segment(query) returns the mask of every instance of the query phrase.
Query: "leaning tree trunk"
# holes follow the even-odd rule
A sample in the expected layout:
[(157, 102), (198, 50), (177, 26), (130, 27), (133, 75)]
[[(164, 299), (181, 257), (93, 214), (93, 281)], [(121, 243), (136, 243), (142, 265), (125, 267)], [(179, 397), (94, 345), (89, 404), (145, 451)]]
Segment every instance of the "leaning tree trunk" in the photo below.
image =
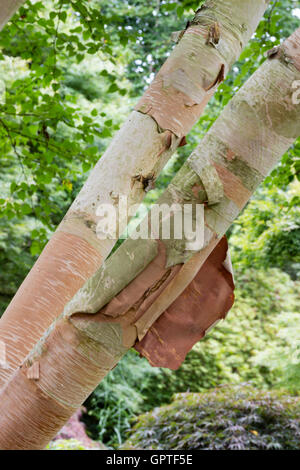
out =
[(0, 31), (18, 9), (25, 1), (26, 0), (1, 0), (0, 5)]
[[(293, 82), (300, 79), (300, 28), (283, 45), (271, 52), (268, 59), (229, 103), (201, 143), (174, 179), (161, 198), (161, 202), (192, 203), (206, 203), (205, 218), (207, 228), (205, 248), (191, 257), (187, 255), (184, 244), (178, 244), (169, 240), (132, 242), (129, 238), (77, 295), (65, 311), (65, 316), (54, 324), (46, 337), (35, 349), (7, 384), (0, 395), (0, 449), (42, 449), (127, 350), (134, 345), (142, 353), (152, 351), (148, 349), (154, 322), (157, 330), (165, 315), (165, 308), (174, 308), (177, 296), (184, 290), (260, 183), (279, 160), (281, 156), (300, 134), (300, 106), (292, 103)], [(151, 362), (157, 364), (161, 360), (152, 353)], [(206, 315), (205, 330), (210, 326)]]
[(176, 148), (184, 143), (184, 138), (201, 114), (208, 101), (254, 32), (270, 0), (221, 0), (217, 2), (209, 0), (196, 14), (186, 30), (179, 35), (179, 42), (152, 84), (104, 154), (35, 265), (23, 283), (0, 321), (0, 339), (6, 346), (7, 368), (0, 371), (0, 389), (9, 378), (50, 325), (63, 311), (66, 304), (84, 284), (98, 269), (111, 250), (116, 240), (99, 240), (95, 229), (99, 219), (96, 214), (97, 206), (102, 203), (118, 204), (119, 195), (128, 196), (128, 210), (142, 200), (149, 185), (153, 181)]

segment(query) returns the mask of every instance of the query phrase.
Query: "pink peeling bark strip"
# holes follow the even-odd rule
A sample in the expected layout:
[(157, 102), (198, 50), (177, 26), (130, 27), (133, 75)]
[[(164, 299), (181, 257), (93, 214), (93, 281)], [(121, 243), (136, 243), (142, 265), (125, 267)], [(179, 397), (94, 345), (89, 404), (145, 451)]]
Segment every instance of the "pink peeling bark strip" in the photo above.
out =
[(187, 354), (198, 341), (204, 337), (207, 330), (226, 316), (233, 304), (234, 300), (233, 290), (234, 286), (231, 273), (223, 266), (227, 256), (228, 246), (225, 236), (214, 250), (193, 280), (179, 297), (169, 307), (150, 328), (144, 338), (135, 345), (135, 349), (140, 352), (142, 356), (146, 357), (152, 366), (176, 369), (181, 365)]
[[(15, 373), (12, 381), (6, 386), (1, 394), (0, 435), (0, 449), (41, 449), (54, 437), (62, 426), (124, 354), (135, 343), (136, 333), (134, 322), (167, 286), (175, 272), (157, 284), (157, 278), (164, 274), (165, 254), (163, 250), (146, 269), (142, 278), (148, 288), (146, 293), (140, 289), (140, 279), (134, 280), (122, 294), (128, 309), (119, 316), (123, 305), (114, 299), (95, 315), (77, 314), (68, 319), (60, 320), (39, 349), (38, 357), (33, 356)], [(216, 287), (221, 288), (219, 292), (212, 293), (209, 299), (217, 302), (212, 316), (206, 309), (206, 302), (202, 309), (198, 304), (197, 314), (202, 313), (191, 340), (189, 329), (194, 328), (197, 323), (191, 319), (193, 324), (186, 323), (182, 329), (181, 354), (182, 361), (185, 348), (203, 333), (204, 329), (226, 313), (232, 302), (232, 286), (231, 275), (221, 265), (225, 258), (227, 243), (223, 239), (219, 250), (203, 269), (204, 276), (211, 280), (218, 268), (228, 274), (227, 279), (223, 272), (218, 277)], [(194, 303), (202, 302), (204, 297), (197, 292), (193, 292), (194, 285), (190, 291), (185, 292), (176, 305), (178, 318), (180, 320), (182, 303), (188, 308)], [(176, 354), (166, 355), (168, 340), (160, 348), (160, 352), (172, 366), (179, 360)], [(150, 339), (153, 332), (143, 342), (144, 352), (148, 350), (148, 345), (158, 345)], [(174, 342), (178, 335), (173, 333), (180, 324), (170, 322), (170, 331)], [(197, 286), (201, 285), (201, 280), (208, 286), (199, 272)], [(217, 268), (213, 266), (217, 260)], [(9, 424), (4, 427), (6, 420)]]
[[(197, 257), (196, 253), (169, 282), (165, 274), (176, 265), (162, 269), (156, 265), (154, 279), (148, 271), (147, 279), (151, 279), (151, 285), (146, 286), (146, 292), (139, 291), (138, 298), (127, 299), (129, 310), (118, 316), (119, 303), (115, 302), (112, 310), (106, 306), (117, 296), (122, 299), (122, 288), (107, 302), (107, 291), (92, 301), (94, 306), (100, 301), (99, 309), (89, 310), (92, 292), (97, 297), (97, 290), (80, 290), (78, 305), (86, 306), (89, 311), (67, 316), (55, 324), (43, 343), (38, 346), (6, 385), (0, 397), (0, 449), (40, 449), (55, 435), (59, 428), (73, 413), (74, 409), (103, 377), (113, 368), (122, 356), (137, 340), (136, 315), (140, 305), (152, 295), (155, 297), (157, 287), (163, 290), (143, 315), (142, 318), (173, 284), (174, 301), (192, 282), (187, 272), (178, 286), (176, 281), (186, 266)], [(196, 187), (201, 193), (201, 181), (195, 172), (216, 178), (215, 172), (203, 171), (206, 165), (219, 164), (238, 177), (251, 193), (265, 177), (257, 171), (257, 154), (261, 157), (260, 165), (266, 173), (271, 170), (274, 164), (300, 134), (300, 107), (292, 104), (292, 83), (300, 78), (300, 63), (292, 59), (299, 56), (300, 42), (300, 29), (287, 44), (294, 44), (298, 48), (288, 54), (284, 43), (281, 47), (281, 52), (288, 61), (278, 57), (267, 61), (244, 86), (223, 112), (182, 171), (176, 176), (167, 192), (169, 196), (178, 195), (180, 187), (184, 197), (196, 198)], [(129, 261), (125, 268), (135, 262), (139, 269), (135, 277), (129, 267), (131, 282), (147, 268), (141, 269), (144, 263), (137, 262), (133, 254), (138, 255), (138, 251), (132, 248), (130, 240), (125, 242), (98, 273), (99, 289), (112, 281), (110, 269), (114, 267), (124, 273), (124, 265), (120, 270), (120, 253), (125, 253)], [(219, 201), (208, 207), (206, 216), (210, 225), (221, 231), (227, 230), (233, 220), (237, 205), (220, 192)], [(240, 131), (244, 139), (240, 145), (251, 149), (252, 166), (248, 165), (245, 159), (230, 148), (230, 143)], [(256, 133), (264, 146), (263, 137), (269, 128), (273, 135), (268, 152), (264, 152), (256, 145), (249, 145), (253, 135), (253, 113), (256, 117)], [(155, 241), (145, 240), (142, 244), (142, 255), (147, 249), (147, 241), (152, 246)], [(39, 362), (39, 374), (32, 374), (32, 365)], [(235, 126), (228, 126), (227, 134), (224, 133), (224, 122), (235, 122)], [(159, 253), (150, 250), (152, 263)], [(172, 301), (165, 305), (160, 314), (169, 309)], [(208, 244), (216, 242), (213, 233)], [(197, 332), (201, 335), (201, 329), (208, 326), (204, 323)], [(115, 272), (113, 280), (117, 282), (119, 277)], [(244, 130), (252, 130), (248, 135), (243, 135)], [(266, 109), (272, 121), (266, 119)], [(205, 259), (200, 258), (200, 264), (204, 265)], [(224, 136), (225, 142), (220, 139), (220, 135)], [(180, 354), (184, 355), (185, 351), (181, 349)], [(204, 311), (203, 318), (208, 318)]]

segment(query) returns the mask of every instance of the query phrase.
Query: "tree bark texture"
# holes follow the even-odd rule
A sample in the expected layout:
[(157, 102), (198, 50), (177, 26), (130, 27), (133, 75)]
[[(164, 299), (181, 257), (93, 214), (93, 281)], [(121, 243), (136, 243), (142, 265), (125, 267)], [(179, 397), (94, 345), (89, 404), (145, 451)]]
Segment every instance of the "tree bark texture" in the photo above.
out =
[[(201, 143), (175, 177), (161, 198), (161, 202), (192, 203), (206, 203), (205, 216), (206, 227), (205, 246), (199, 253), (187, 254), (185, 243), (177, 244), (178, 240), (127, 240), (78, 293), (65, 310), (64, 316), (54, 324), (48, 333), (13, 376), (1, 393), (0, 408), (0, 449), (42, 449), (91, 392), (100, 380), (111, 370), (130, 347), (134, 346), (156, 366), (161, 360), (162, 354), (157, 355), (153, 347), (154, 329), (160, 332), (160, 344), (170, 345), (166, 332), (165, 314), (171, 307), (176, 317), (181, 308), (176, 302), (184, 295), (192, 295), (188, 288), (201, 272), (222, 241), (225, 233), (257, 187), (279, 160), (281, 156), (300, 134), (300, 107), (292, 102), (293, 82), (300, 79), (300, 29), (299, 29), (273, 53), (229, 103)], [(210, 317), (199, 305), (200, 319), (204, 320), (198, 330), (199, 340), (210, 326), (224, 315)], [(230, 272), (223, 252), (217, 261)], [(185, 351), (180, 349), (167, 360), (177, 360), (176, 354), (184, 356)], [(183, 325), (193, 317), (187, 315), (182, 320)], [(183, 328), (182, 335), (189, 335)], [(227, 300), (230, 290), (226, 294)]]
[(1, 0), (0, 5), (0, 30), (2, 30), (5, 25), (18, 9), (25, 1), (26, 0)]
[(66, 304), (102, 264), (117, 240), (101, 240), (97, 237), (96, 228), (100, 219), (95, 212), (100, 204), (109, 203), (117, 206), (120, 195), (128, 197), (129, 209), (143, 199), (146, 189), (144, 181), (154, 180), (171, 155), (182, 142), (184, 137), (198, 119), (208, 101), (254, 32), (270, 0), (208, 0), (206, 4), (198, 11), (189, 26), (180, 36), (180, 40), (147, 92), (138, 104), (92, 172), (86, 183), (31, 271), (26, 278), (0, 320), (0, 340), (6, 344), (7, 368), (0, 370), (0, 389), (22, 363), (29, 352), (51, 324), (63, 311)]

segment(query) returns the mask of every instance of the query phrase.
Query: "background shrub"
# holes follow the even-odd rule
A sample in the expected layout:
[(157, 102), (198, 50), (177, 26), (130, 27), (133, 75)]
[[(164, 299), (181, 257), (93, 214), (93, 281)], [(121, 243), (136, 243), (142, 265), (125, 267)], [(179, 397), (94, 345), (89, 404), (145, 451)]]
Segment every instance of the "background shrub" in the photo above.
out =
[(182, 449), (231, 450), (255, 450), (282, 449), (287, 450), (300, 448), (300, 398), (288, 396), (281, 392), (258, 391), (248, 385), (231, 387), (226, 386), (203, 393), (197, 394), (190, 393), (176, 394), (173, 401), (170, 405), (158, 408), (139, 417), (122, 449), (146, 449), (175, 450)]
[(88, 413), (84, 418), (91, 436), (111, 446), (118, 446), (124, 441), (126, 431), (130, 426), (133, 417), (161, 405), (169, 403), (174, 393), (183, 392), (201, 392), (223, 384), (236, 384), (247, 382), (260, 389), (277, 388), (284, 388), (292, 392), (299, 390), (300, 382), (299, 363), (299, 315), (298, 311), (300, 287), (298, 282), (292, 281), (288, 275), (278, 269), (260, 270), (249, 268), (236, 274), (236, 302), (228, 317), (209, 333), (205, 339), (199, 342), (187, 356), (185, 361), (177, 371), (151, 367), (145, 359), (141, 359), (135, 351), (130, 351), (117, 366), (98, 387), (86, 402)]

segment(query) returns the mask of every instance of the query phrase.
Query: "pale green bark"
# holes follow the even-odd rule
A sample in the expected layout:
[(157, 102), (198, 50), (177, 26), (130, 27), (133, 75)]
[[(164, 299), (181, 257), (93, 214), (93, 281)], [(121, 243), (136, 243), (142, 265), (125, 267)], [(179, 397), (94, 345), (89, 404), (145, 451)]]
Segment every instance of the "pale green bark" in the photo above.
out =
[[(194, 116), (193, 109), (207, 101), (219, 83), (217, 79), (221, 68), (224, 67), (222, 81), (251, 37), (269, 2), (268, 0), (210, 0), (198, 12), (180, 41), (164, 65), (151, 86), (124, 125), (98, 163), (57, 230), (78, 235), (96, 247), (105, 259), (117, 240), (101, 240), (97, 237), (96, 228), (101, 222), (95, 211), (99, 204), (108, 203), (117, 206), (120, 196), (128, 196), (128, 209), (141, 202), (147, 192), (139, 180), (134, 178), (138, 175), (155, 180), (167, 161), (176, 149), (182, 137), (189, 131), (200, 115)], [(214, 45), (206, 42), (209, 28), (216, 23), (220, 26), (220, 37), (218, 43)], [(177, 92), (184, 93), (185, 107), (190, 111), (177, 115)], [(175, 89), (173, 112), (164, 104), (163, 97), (167, 89), (171, 95)], [(171, 130), (171, 146), (165, 150), (165, 140)]]
[(209, 0), (200, 10), (166, 62), (151, 86), (114, 139), (108, 149), (102, 157), (37, 262), (25, 280), (0, 321), (0, 338), (6, 345), (8, 369), (0, 371), (0, 389), (19, 366), (32, 348), (51, 324), (62, 312), (66, 304), (102, 264), (117, 240), (99, 240), (95, 230), (101, 218), (96, 213), (98, 205), (106, 202), (117, 206), (120, 195), (127, 196), (129, 209), (143, 200), (146, 188), (142, 182), (149, 178), (153, 181), (186, 134), (198, 119), (208, 101), (253, 33), (268, 4), (269, 0)]
[[(251, 195), (276, 164), (280, 157), (300, 134), (300, 107), (292, 104), (293, 82), (299, 79), (299, 71), (290, 63), (281, 59), (272, 59), (267, 61), (248, 81), (227, 106), (220, 117), (178, 173), (161, 198), (157, 203), (199, 203), (209, 200), (205, 213), (206, 221), (209, 227), (206, 232), (206, 244), (210, 243), (216, 233), (219, 239), (224, 235)], [(66, 312), (78, 311), (82, 312), (99, 311), (106, 303), (105, 280), (112, 278), (117, 283), (115, 274), (118, 270), (119, 262), (126, 252), (129, 260), (130, 254), (141, 243), (145, 251), (147, 243), (152, 246), (152, 240), (138, 242), (128, 239), (121, 247), (87, 283), (67, 306)], [(231, 174), (245, 192), (244, 199), (238, 204), (224, 193), (224, 186), (215, 168), (214, 164)], [(170, 254), (168, 266), (186, 261), (191, 255), (183, 249), (179, 255), (183, 258), (178, 260), (178, 254), (174, 254), (173, 241), (164, 240)], [(133, 279), (134, 263), (140, 263), (138, 256), (130, 259), (131, 266), (130, 273), (125, 271), (122, 284), (127, 284)], [(195, 185), (202, 186), (206, 191), (199, 192), (197, 199), (192, 189)], [(99, 291), (97, 287), (100, 277), (102, 286)], [(90, 301), (94, 307), (89, 308)], [(153, 258), (149, 255), (149, 262)]]

